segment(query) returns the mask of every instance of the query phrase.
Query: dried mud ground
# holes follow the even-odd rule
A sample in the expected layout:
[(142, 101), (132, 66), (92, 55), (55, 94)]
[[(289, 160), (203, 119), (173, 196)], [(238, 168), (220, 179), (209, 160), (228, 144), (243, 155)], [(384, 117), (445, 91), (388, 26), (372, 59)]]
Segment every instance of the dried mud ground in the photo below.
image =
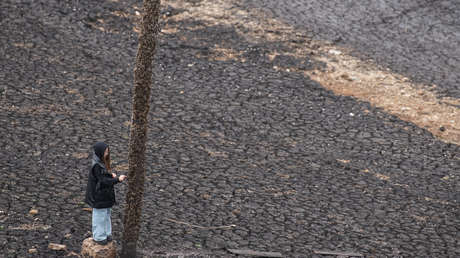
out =
[(312, 37), (326, 39), (340, 45), (350, 46), (356, 49), (355, 53), (364, 58), (371, 58), (390, 69), (406, 75), (414, 80), (423, 82), (430, 85), (434, 84), (440, 86), (437, 90), (439, 94), (453, 96), (460, 99), (460, 75), (458, 71), (460, 60), (460, 2), (455, 0), (408, 0), (404, 1), (384, 0), (373, 0), (362, 3), (355, 1), (332, 0), (328, 1), (274, 0), (252, 0), (245, 1), (245, 5), (255, 8), (261, 8), (290, 23), (309, 32)]
[[(303, 60), (284, 53), (295, 51), (290, 42), (304, 42), (308, 48), (310, 39), (296, 35), (262, 43), (247, 36), (252, 33), (246, 7), (238, 1), (163, 1), (163, 31), (159, 36), (151, 104), (145, 200), (139, 250), (145, 257), (232, 257), (226, 248), (281, 252), (285, 257), (324, 257), (313, 254), (314, 250), (354, 251), (368, 257), (460, 257), (459, 234), (460, 168), (459, 145), (442, 142), (428, 131), (355, 98), (335, 94), (299, 71), (322, 71), (326, 65), (317, 59), (315, 50)], [(127, 149), (131, 107), (132, 69), (137, 46), (136, 21), (141, 3), (133, 0), (117, 1), (21, 1), (0, 1), (0, 147), (0, 255), (7, 257), (46, 257), (77, 256), (83, 239), (90, 235), (91, 217), (83, 201), (89, 165), (90, 146), (100, 139), (111, 144), (115, 168), (122, 174), (127, 168)], [(119, 205), (114, 207), (113, 216), (114, 239), (121, 239), (125, 184), (116, 186)], [(217, 21), (240, 16), (238, 25), (208, 21), (214, 5), (226, 6), (228, 16), (214, 16)], [(65, 244), (67, 250), (55, 251), (47, 248), (50, 243)], [(296, 70), (274, 68), (295, 66)]]

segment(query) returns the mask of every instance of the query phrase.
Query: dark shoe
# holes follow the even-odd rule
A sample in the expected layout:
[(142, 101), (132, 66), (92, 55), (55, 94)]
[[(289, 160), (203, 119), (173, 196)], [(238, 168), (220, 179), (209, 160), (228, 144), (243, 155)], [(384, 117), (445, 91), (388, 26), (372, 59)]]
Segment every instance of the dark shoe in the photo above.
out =
[(111, 235), (107, 236), (107, 241), (110, 242), (113, 240)]
[(107, 245), (108, 242), (106, 238), (105, 240), (98, 241), (94, 240), (93, 241), (98, 244), (101, 245)]

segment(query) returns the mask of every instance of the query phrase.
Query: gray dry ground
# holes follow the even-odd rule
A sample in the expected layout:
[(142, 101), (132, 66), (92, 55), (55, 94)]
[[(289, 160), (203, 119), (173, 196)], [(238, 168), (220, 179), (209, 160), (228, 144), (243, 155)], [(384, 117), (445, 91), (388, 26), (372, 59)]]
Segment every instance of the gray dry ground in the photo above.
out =
[[(138, 248), (147, 256), (178, 256), (183, 253), (199, 257), (230, 257), (223, 247), (281, 252), (288, 257), (314, 257), (313, 250), (355, 251), (370, 257), (394, 256), (415, 257), (460, 257), (459, 232), (459, 145), (442, 143), (428, 132), (357, 99), (335, 95), (314, 81), (297, 73), (273, 69), (273, 62), (299, 64), (301, 69), (319, 69), (321, 64), (307, 64), (288, 55), (271, 61), (264, 54), (274, 50), (282, 53), (288, 47), (281, 42), (256, 45), (246, 40), (231, 26), (203, 24), (199, 17), (187, 20), (175, 19), (189, 5), (200, 6), (208, 1), (183, 1), (184, 9), (174, 8), (167, 3), (181, 5), (181, 1), (166, 1), (162, 18), (172, 29), (160, 35), (151, 111), (147, 163), (147, 177), (142, 230)], [(5, 257), (52, 257), (78, 253), (82, 242), (90, 230), (90, 214), (82, 203), (90, 160), (88, 156), (90, 146), (99, 139), (111, 143), (116, 168), (122, 170), (126, 168), (133, 63), (137, 42), (131, 19), (140, 3), (134, 0), (116, 1), (25, 1), (5, 0), (0, 2), (0, 135), (0, 253)], [(220, 61), (210, 57), (216, 44), (234, 50), (247, 58), (248, 62)], [(118, 185), (119, 206), (114, 207), (113, 222), (115, 240), (121, 238), (121, 219), (126, 185)], [(66, 244), (67, 251), (55, 251), (48, 249), (48, 243)], [(235, 5), (229, 12), (237, 12), (247, 5)], [(31, 208), (38, 211), (36, 215), (29, 214)], [(28, 254), (29, 249), (36, 249), (36, 253)]]
[(263, 9), (301, 29), (309, 31), (314, 38), (329, 40), (338, 45), (350, 47), (356, 50), (355, 54), (374, 60), (378, 63), (398, 73), (404, 74), (412, 79), (429, 85), (433, 84), (437, 85), (439, 94), (460, 98), (460, 0), (407, 0), (403, 1), (387, 0), (354, 1), (346, 0), (313, 1), (291, 0), (252, 0), (245, 3), (250, 6)]

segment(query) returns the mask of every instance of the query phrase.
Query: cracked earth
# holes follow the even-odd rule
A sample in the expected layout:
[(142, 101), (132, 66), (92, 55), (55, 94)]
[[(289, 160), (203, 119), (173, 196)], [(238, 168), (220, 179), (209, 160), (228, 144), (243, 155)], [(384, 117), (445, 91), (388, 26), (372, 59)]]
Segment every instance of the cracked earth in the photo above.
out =
[[(144, 257), (233, 257), (225, 248), (280, 252), (287, 257), (326, 257), (313, 252), (319, 250), (356, 252), (368, 257), (460, 257), (459, 231), (460, 173), (458, 104), (458, 74), (452, 72), (458, 61), (458, 49), (450, 39), (431, 51), (450, 54), (448, 58), (428, 51), (410, 50), (407, 54), (402, 46), (420, 34), (394, 32), (390, 41), (374, 38), (378, 33), (365, 34), (368, 40), (362, 40), (356, 27), (365, 29), (367, 24), (388, 29), (404, 20), (409, 31), (430, 17), (440, 20), (447, 38), (457, 38), (456, 1), (425, 1), (413, 8), (415, 1), (384, 5), (379, 16), (368, 15), (362, 26), (352, 20), (359, 12), (372, 13), (372, 7), (343, 6), (340, 1), (301, 3), (297, 1), (281, 6), (282, 1), (229, 1), (163, 0), (162, 25), (156, 57), (147, 148), (147, 178), (139, 250)], [(23, 1), (7, 0), (0, 3), (0, 123), (0, 174), (0, 253), (7, 257), (43, 257), (78, 256), (83, 239), (90, 235), (91, 215), (83, 202), (91, 145), (100, 139), (111, 144), (114, 168), (122, 174), (127, 170), (127, 148), (131, 109), (132, 70), (137, 44), (137, 26), (142, 3), (135, 1)], [(118, 185), (117, 194), (119, 205), (115, 206), (112, 219), (115, 239), (121, 239), (125, 185)], [(324, 12), (337, 15), (336, 8), (343, 11), (345, 30), (338, 30), (335, 17), (330, 25), (321, 21)], [(65, 244), (67, 250), (55, 251), (47, 248), (50, 243)], [(424, 68), (421, 61), (439, 55)], [(430, 33), (438, 33), (437, 25), (433, 24)], [(450, 76), (437, 77), (439, 70)], [(303, 9), (313, 15), (300, 15)]]

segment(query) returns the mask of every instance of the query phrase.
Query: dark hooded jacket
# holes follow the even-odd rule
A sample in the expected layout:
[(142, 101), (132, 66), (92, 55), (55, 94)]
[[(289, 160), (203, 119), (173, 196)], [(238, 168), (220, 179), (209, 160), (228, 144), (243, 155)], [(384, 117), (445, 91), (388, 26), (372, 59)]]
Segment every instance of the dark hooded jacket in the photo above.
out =
[(119, 182), (119, 178), (113, 178), (111, 173), (108, 172), (103, 162), (104, 153), (108, 145), (102, 142), (97, 142), (93, 148), (94, 150), (92, 164), (91, 168), (89, 172), (86, 192), (85, 201), (90, 207), (95, 208), (109, 208), (116, 204), (115, 196), (114, 185)]

